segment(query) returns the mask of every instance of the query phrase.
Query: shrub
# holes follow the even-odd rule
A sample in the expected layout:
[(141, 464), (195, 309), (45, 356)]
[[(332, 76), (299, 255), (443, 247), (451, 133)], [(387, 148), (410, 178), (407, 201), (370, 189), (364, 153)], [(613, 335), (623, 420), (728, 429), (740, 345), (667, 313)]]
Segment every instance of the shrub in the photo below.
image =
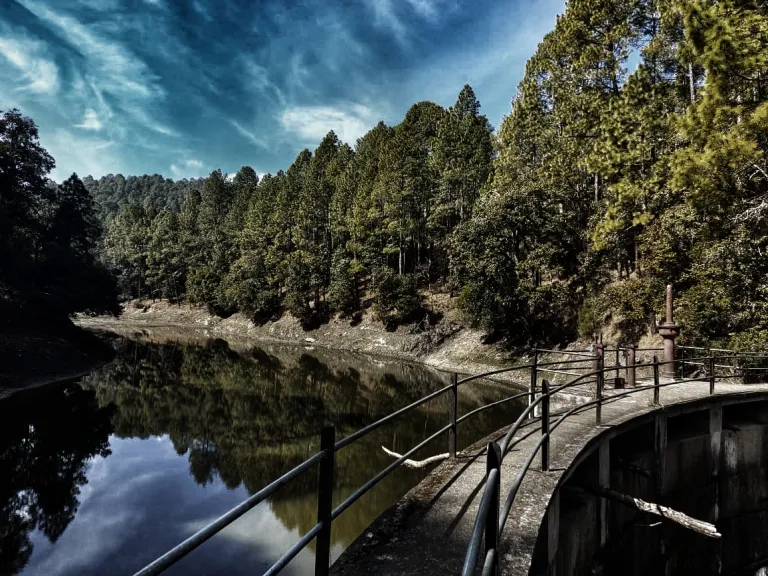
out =
[(389, 268), (383, 267), (374, 271), (374, 308), (380, 320), (387, 326), (403, 324), (413, 320), (422, 309), (422, 298), (418, 291), (416, 278), (410, 274), (398, 276)]
[(333, 311), (339, 312), (343, 315), (348, 316), (352, 314), (359, 309), (359, 299), (355, 275), (352, 271), (352, 261), (341, 251), (337, 251), (333, 257), (331, 273), (331, 283), (328, 297), (328, 301)]

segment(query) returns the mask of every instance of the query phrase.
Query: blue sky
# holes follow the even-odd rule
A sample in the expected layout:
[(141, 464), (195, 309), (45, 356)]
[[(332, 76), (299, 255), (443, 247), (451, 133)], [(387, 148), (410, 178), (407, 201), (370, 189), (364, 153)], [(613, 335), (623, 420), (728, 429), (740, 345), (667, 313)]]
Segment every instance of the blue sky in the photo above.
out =
[(0, 0), (0, 109), (16, 107), (36, 119), (42, 142), (58, 162), (52, 177), (59, 181), (74, 171), (81, 175), (159, 173), (172, 178), (203, 176), (217, 167), (230, 174), (246, 163), (262, 174), (287, 168), (302, 148), (314, 148), (330, 128), (350, 144), (381, 120), (395, 125), (413, 103), (424, 99), (450, 106), (464, 83), (471, 83), (492, 125), (497, 126), (508, 111), (527, 60), (564, 7), (564, 0), (250, 0)]

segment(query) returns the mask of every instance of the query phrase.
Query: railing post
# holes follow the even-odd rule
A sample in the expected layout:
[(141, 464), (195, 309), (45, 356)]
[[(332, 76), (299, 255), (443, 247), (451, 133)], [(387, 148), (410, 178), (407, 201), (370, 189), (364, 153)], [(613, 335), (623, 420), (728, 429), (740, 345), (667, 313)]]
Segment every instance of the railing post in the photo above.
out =
[(449, 442), (449, 458), (456, 458), (457, 433), (457, 421), (458, 399), (458, 374), (454, 372), (452, 380), (452, 386), (450, 398), (449, 419), (450, 417)]
[(629, 387), (635, 387), (636, 383), (636, 352), (635, 345), (633, 344), (628, 348), (627, 365), (626, 369), (627, 385)]
[(686, 350), (682, 348), (680, 348), (680, 360), (681, 379), (685, 379), (686, 355)]
[(620, 350), (618, 344), (616, 347), (615, 353), (615, 357), (616, 375), (615, 374), (616, 379), (620, 378)]
[(542, 436), (546, 436), (541, 449), (541, 465), (544, 472), (549, 471), (549, 451), (550, 411), (550, 395), (549, 384), (547, 380), (543, 378), (542, 383), (542, 393), (541, 428)]
[[(498, 553), (499, 527), (500, 490), (501, 480), (499, 475), (499, 479), (493, 491), (485, 527), (485, 545), (486, 557), (490, 550), (496, 550), (496, 561), (491, 574), (498, 576), (499, 572)], [(492, 470), (497, 469), (501, 473), (500, 465), (501, 463), (501, 451), (499, 446), (496, 442), (488, 443), (486, 463), (486, 483)]]
[[(538, 349), (534, 349), (534, 353), (531, 371), (529, 406), (534, 402), (536, 398), (537, 379)], [(533, 412), (536, 410), (532, 410), (528, 415), (529, 419), (534, 417)]]
[(317, 519), (322, 525), (316, 539), (315, 576), (328, 576), (330, 565), (330, 550), (331, 544), (332, 502), (334, 478), (334, 461), (335, 429), (332, 425), (322, 429), (320, 445), (321, 451), (327, 451), (326, 455), (320, 462), (318, 476), (318, 496)]
[(654, 355), (653, 360), (653, 374), (654, 384), (653, 403), (658, 406), (660, 403), (659, 375), (659, 364), (658, 359), (656, 355)]
[(709, 358), (709, 391), (710, 395), (714, 395), (715, 391), (715, 360), (710, 351)]
[(596, 398), (597, 401), (596, 406), (596, 426), (601, 425), (602, 415), (602, 401), (604, 381), (604, 357), (602, 353), (599, 353), (597, 360), (597, 365)]

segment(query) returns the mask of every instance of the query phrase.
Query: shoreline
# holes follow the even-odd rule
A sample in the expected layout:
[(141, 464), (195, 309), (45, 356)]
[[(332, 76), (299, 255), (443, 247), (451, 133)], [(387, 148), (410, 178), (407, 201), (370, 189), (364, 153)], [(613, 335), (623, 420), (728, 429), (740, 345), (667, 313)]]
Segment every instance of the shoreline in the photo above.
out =
[(43, 328), (38, 326), (32, 321), (28, 327), (19, 323), (0, 332), (0, 401), (17, 394), (51, 385), (61, 384), (79, 379), (110, 362), (114, 356), (114, 351), (108, 342), (85, 329), (72, 323), (54, 325)]
[(60, 386), (80, 379), (97, 370), (110, 362), (111, 358), (95, 363), (90, 367), (82, 371), (73, 373), (64, 373), (56, 375), (44, 376), (45, 375), (30, 379), (30, 381), (18, 387), (9, 388), (7, 387), (0, 387), (0, 401), (5, 400), (15, 395), (32, 392), (41, 388), (51, 386)]
[[(203, 308), (186, 305), (176, 306), (163, 301), (138, 303), (134, 302), (123, 303), (123, 314), (118, 317), (77, 317), (74, 324), (90, 331), (108, 331), (122, 336), (166, 340), (183, 339), (187, 340), (219, 338), (229, 341), (263, 342), (360, 353), (382, 358), (416, 363), (442, 371), (463, 374), (476, 374), (501, 368), (518, 362), (526, 356), (515, 355), (496, 345), (482, 344), (483, 334), (445, 319), (420, 331), (415, 331), (412, 326), (402, 326), (392, 332), (368, 315), (354, 325), (348, 320), (334, 318), (314, 329), (304, 330), (295, 319), (286, 314), (277, 320), (257, 325), (238, 313), (226, 319), (211, 315)], [(501, 375), (499, 380), (514, 381)]]

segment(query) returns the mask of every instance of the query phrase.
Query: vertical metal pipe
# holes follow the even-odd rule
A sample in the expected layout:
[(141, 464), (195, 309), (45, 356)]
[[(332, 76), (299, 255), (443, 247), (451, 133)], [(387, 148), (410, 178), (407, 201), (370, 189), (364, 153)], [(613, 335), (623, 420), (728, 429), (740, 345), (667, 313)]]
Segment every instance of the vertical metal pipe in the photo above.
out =
[(654, 405), (659, 405), (660, 403), (659, 375), (659, 366), (658, 359), (656, 355), (654, 355), (653, 360), (653, 368), (654, 388), (653, 399)]
[[(537, 379), (538, 349), (534, 349), (534, 354), (532, 364), (531, 372), (530, 387), (529, 406), (534, 402), (536, 398)], [(536, 410), (532, 410), (529, 414), (529, 418), (533, 418), (534, 414), (532, 413)]]
[(542, 381), (542, 396), (541, 427), (541, 434), (546, 436), (541, 448), (541, 465), (544, 472), (549, 471), (549, 453), (550, 409), (550, 392), (548, 380), (544, 379)]
[(633, 343), (628, 349), (627, 365), (626, 369), (627, 385), (629, 387), (635, 387), (636, 383), (636, 351), (635, 346)]
[[(499, 523), (500, 491), (501, 479), (499, 475), (499, 479), (494, 488), (490, 504), (490, 509), (486, 519), (485, 532), (485, 546), (486, 556), (491, 549), (497, 551), (495, 564), (491, 573), (496, 576), (499, 576), (498, 550), (499, 536)], [(488, 443), (486, 465), (486, 482), (492, 470), (498, 469), (500, 475), (501, 451), (497, 442)]]
[(616, 371), (615, 369), (616, 374), (615, 376), (617, 380), (620, 376), (620, 350), (617, 344), (616, 348), (615, 353), (615, 361)]
[(599, 426), (602, 420), (602, 403), (604, 380), (604, 357), (602, 353), (600, 353), (597, 360), (598, 368), (597, 367), (596, 398), (597, 402), (596, 405), (596, 425)]
[(709, 360), (709, 386), (710, 392), (709, 390), (710, 395), (714, 395), (715, 391), (715, 360), (710, 351)]
[(457, 389), (458, 376), (455, 372), (452, 379), (452, 386), (450, 398), (449, 417), (451, 426), (449, 430), (449, 458), (456, 458), (457, 432), (457, 423), (458, 397), (458, 387)]
[(316, 540), (315, 576), (329, 576), (330, 559), (333, 485), (334, 481), (334, 460), (335, 430), (334, 426), (324, 427), (321, 433), (320, 450), (326, 451), (326, 455), (320, 462), (318, 475), (318, 496), (317, 519), (322, 526)]

